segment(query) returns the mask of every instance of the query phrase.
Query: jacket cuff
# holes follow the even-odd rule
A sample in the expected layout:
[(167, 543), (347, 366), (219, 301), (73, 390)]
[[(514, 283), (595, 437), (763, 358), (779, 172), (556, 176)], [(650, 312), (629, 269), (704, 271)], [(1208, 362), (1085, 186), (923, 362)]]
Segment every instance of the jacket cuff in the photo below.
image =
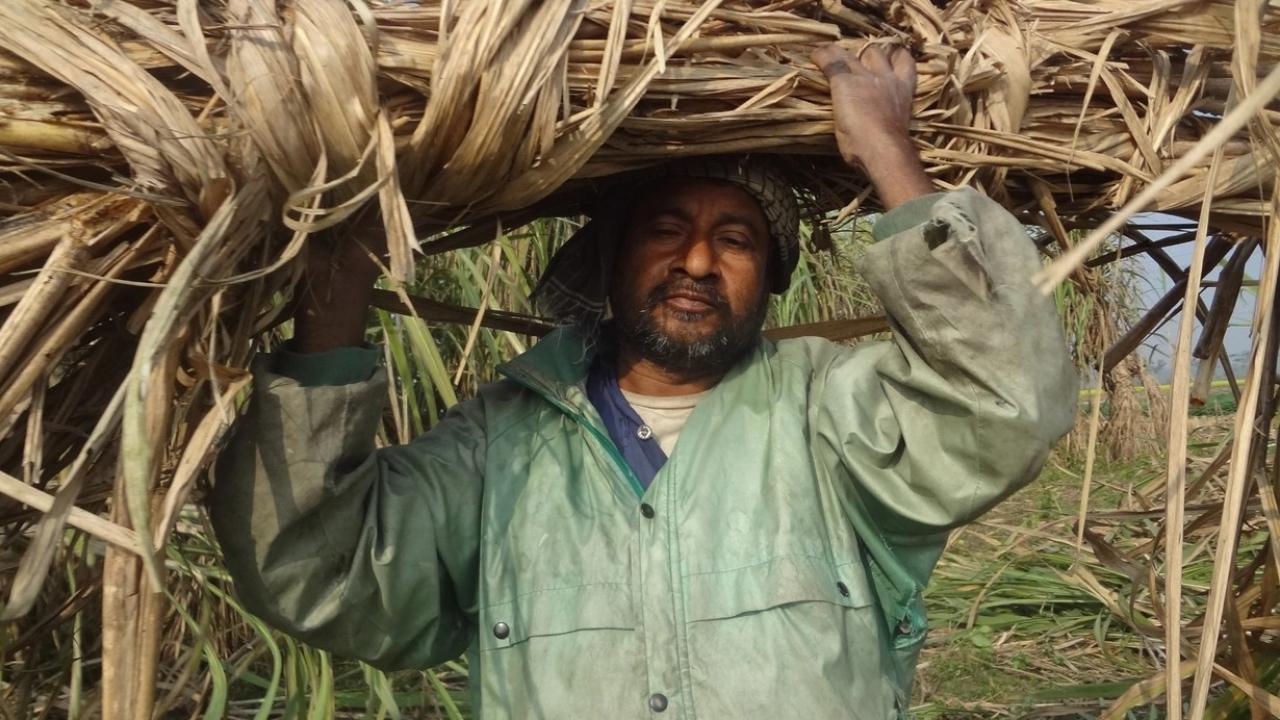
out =
[(290, 350), (288, 344), (274, 353), (268, 365), (272, 372), (295, 381), (302, 387), (337, 386), (369, 381), (374, 373), (380, 353), (377, 348), (368, 345), (337, 348), (317, 353), (301, 353)]
[(947, 194), (946, 192), (935, 192), (912, 199), (880, 217), (873, 227), (872, 232), (873, 241), (878, 242), (923, 223), (930, 219), (932, 207), (936, 202)]

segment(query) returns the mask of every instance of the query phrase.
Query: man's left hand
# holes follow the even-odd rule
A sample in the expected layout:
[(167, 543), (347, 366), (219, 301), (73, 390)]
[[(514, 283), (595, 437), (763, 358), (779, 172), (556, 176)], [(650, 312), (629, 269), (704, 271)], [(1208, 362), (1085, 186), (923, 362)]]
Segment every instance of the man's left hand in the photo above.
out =
[(852, 166), (861, 165), (871, 179), (886, 210), (933, 191), (932, 183), (924, 171), (909, 134), (916, 79), (915, 61), (907, 49), (897, 48), (887, 53), (876, 46), (867, 46), (860, 54), (834, 44), (815, 50), (811, 58), (827, 77), (831, 90), (837, 144), (844, 160)]

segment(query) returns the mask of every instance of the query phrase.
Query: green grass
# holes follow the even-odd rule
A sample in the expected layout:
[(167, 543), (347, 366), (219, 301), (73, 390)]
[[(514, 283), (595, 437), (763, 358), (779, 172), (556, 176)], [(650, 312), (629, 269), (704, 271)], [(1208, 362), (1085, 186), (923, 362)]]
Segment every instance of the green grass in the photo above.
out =
[[(1070, 521), (1078, 510), (1079, 476), (1067, 469), (1050, 466), (1036, 482), (1001, 505), (976, 524), (956, 533), (937, 569), (926, 596), (933, 632), (922, 658), (916, 686), (921, 718), (984, 717), (1019, 717), (1045, 702), (1070, 705), (1081, 700), (1068, 690), (1125, 678), (1148, 675), (1153, 666), (1143, 658), (1141, 648), (1124, 624), (1116, 621), (1103, 602), (1069, 575), (1075, 554)], [(1101, 567), (1091, 568), (1107, 584), (1123, 582), (1124, 578)], [(1095, 496), (1095, 506), (1109, 506), (1106, 487)], [(1113, 479), (1131, 469), (1114, 467), (1104, 474)], [(1118, 695), (1127, 685), (1103, 688), (1111, 696)], [(1044, 533), (1047, 537), (1019, 534), (1014, 528)]]
[[(1134, 683), (1160, 672), (1162, 640), (1145, 640), (1142, 631), (1158, 635), (1157, 614), (1145, 583), (1134, 583), (1123, 571), (1100, 561), (1086, 541), (1082, 555), (1076, 556), (1074, 523), (1078, 508), (1082, 470), (1078, 458), (1059, 458), (1034, 483), (970, 526), (956, 532), (926, 594), (933, 632), (922, 655), (916, 688), (917, 716), (924, 719), (1053, 717), (1094, 718)], [(1095, 470), (1091, 509), (1138, 509), (1140, 496), (1164, 478), (1157, 458), (1125, 463), (1100, 464)], [(1154, 520), (1117, 521), (1099, 517), (1088, 524), (1126, 561), (1143, 568), (1148, 561), (1134, 550), (1159, 530)], [(1188, 591), (1183, 622), (1192, 620), (1201, 611), (1211, 571), (1211, 555), (1204, 553), (1190, 558), (1183, 578)], [(1248, 718), (1247, 704), (1237, 692), (1218, 691), (1209, 718)], [(1256, 527), (1243, 535), (1237, 565), (1243, 566), (1261, 551), (1266, 535)], [(1131, 707), (1124, 717), (1134, 720), (1164, 717), (1159, 704)], [(1269, 666), (1263, 676), (1275, 692), (1277, 671)], [(1188, 539), (1188, 551), (1204, 534), (1217, 532), (1213, 526)], [(1072, 567), (1084, 568), (1098, 583), (1085, 582)], [(1257, 657), (1269, 657), (1270, 649), (1264, 644), (1254, 648)]]
[(1230, 415), (1235, 413), (1237, 409), (1237, 402), (1231, 390), (1216, 390), (1206, 399), (1204, 405), (1190, 407), (1189, 414), (1193, 416), (1211, 416)]

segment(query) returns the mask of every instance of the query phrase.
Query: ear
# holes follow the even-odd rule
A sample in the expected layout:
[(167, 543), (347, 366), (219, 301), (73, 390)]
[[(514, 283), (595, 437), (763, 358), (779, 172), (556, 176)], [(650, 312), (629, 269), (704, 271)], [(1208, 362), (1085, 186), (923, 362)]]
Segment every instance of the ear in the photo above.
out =
[(774, 249), (774, 242), (771, 237), (766, 246), (766, 259), (764, 265), (764, 271), (763, 284), (766, 290), (766, 294), (776, 292), (775, 288), (779, 284), (781, 280), (778, 276), (780, 269), (780, 261), (777, 253)]

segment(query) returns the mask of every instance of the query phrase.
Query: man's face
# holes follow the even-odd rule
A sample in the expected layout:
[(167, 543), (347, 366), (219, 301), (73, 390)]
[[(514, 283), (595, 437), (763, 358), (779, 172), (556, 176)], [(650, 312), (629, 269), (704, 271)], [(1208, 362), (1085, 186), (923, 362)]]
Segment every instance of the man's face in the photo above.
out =
[(645, 358), (670, 371), (698, 374), (727, 371), (753, 342), (762, 325), (767, 305), (768, 228), (759, 204), (742, 189), (724, 182), (681, 178), (650, 189), (638, 201), (625, 228), (610, 298), (622, 341)]

